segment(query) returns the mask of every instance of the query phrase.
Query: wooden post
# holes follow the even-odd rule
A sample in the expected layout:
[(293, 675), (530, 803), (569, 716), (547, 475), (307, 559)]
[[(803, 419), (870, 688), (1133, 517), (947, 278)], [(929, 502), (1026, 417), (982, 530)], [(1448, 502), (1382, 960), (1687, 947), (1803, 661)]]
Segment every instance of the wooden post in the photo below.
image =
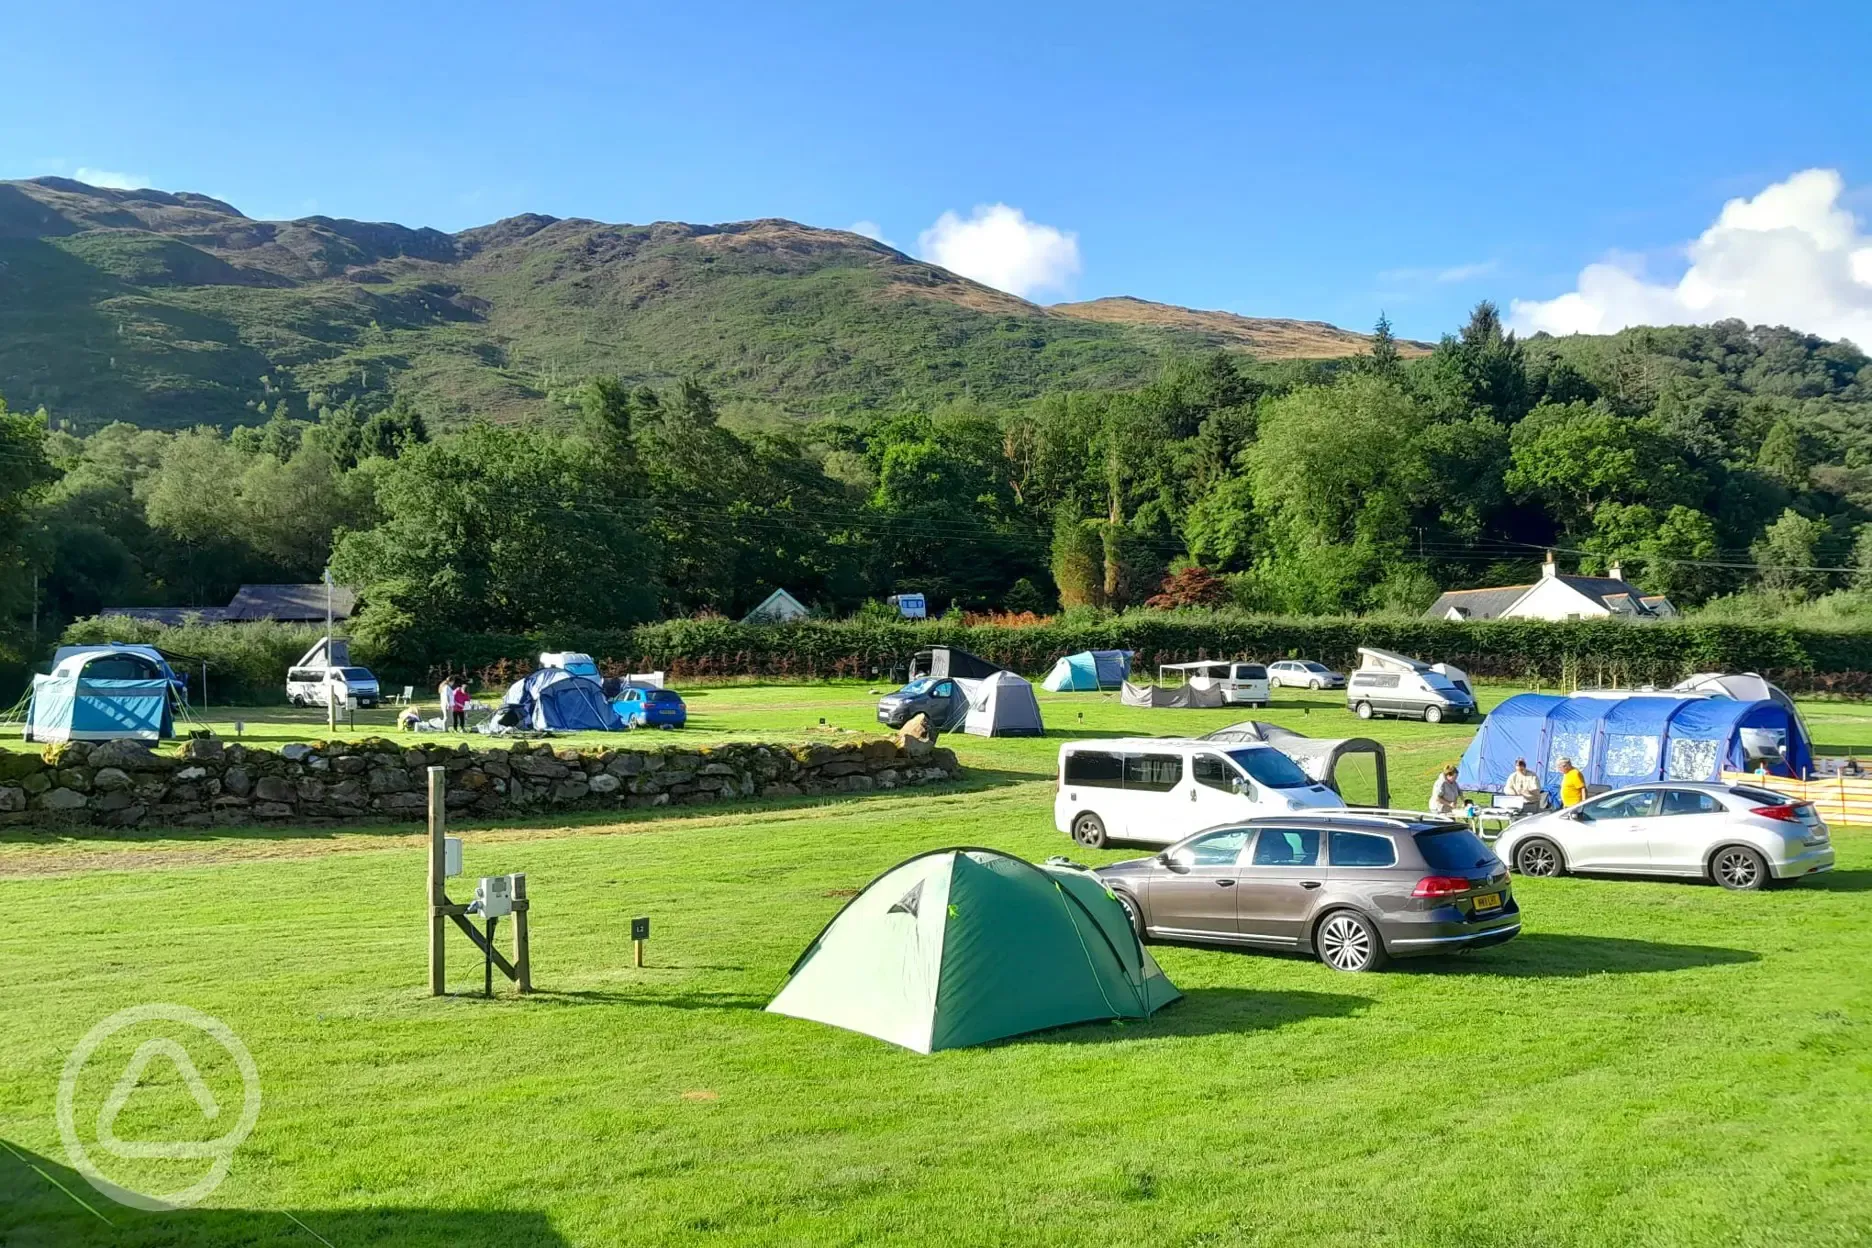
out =
[(515, 948), (514, 964), (519, 993), (524, 994), (531, 993), (528, 904), (527, 899), (526, 878), (523, 873), (517, 873), (513, 877)]
[(445, 844), (446, 824), (445, 801), (447, 773), (443, 766), (428, 767), (427, 778), (429, 850), (427, 900), (429, 919), (429, 971), (431, 996), (445, 995), (445, 931), (447, 919), (442, 909), (447, 903), (445, 888)]

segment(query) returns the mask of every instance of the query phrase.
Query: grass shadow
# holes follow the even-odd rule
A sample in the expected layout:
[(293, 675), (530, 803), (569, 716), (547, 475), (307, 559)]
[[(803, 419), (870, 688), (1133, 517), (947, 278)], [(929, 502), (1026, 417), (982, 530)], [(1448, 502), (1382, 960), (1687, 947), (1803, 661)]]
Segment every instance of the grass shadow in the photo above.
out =
[(1390, 964), (1396, 973), (1493, 975), (1514, 978), (1580, 978), (1604, 975), (1660, 973), (1761, 961), (1761, 954), (1751, 950), (1601, 936), (1532, 932), (1504, 944), (1467, 954), (1405, 959)]
[(1007, 1038), (994, 1044), (1105, 1044), (1156, 1038), (1223, 1034), (1242, 1035), (1275, 1029), (1310, 1019), (1352, 1017), (1374, 1003), (1370, 998), (1344, 994), (1306, 991), (1265, 991), (1214, 987), (1186, 989), (1182, 998), (1161, 1008), (1149, 1020), (1117, 1020), (1076, 1025)]
[(1798, 886), (1822, 891), (1847, 893), (1872, 891), (1872, 870), (1837, 870), (1781, 882), (1779, 887), (1791, 887)]
[(395, 1245), (410, 1248), (479, 1248), (516, 1243), (551, 1248), (569, 1244), (542, 1211), (503, 1209), (360, 1207), (336, 1209), (269, 1209), (192, 1208), (163, 1212), (143, 1212), (108, 1200), (71, 1168), (0, 1139), (0, 1243), (15, 1248), (222, 1248), (227, 1245), (298, 1247), (322, 1242), (349, 1248), (365, 1245)]
[(621, 989), (552, 991), (535, 989), (526, 999), (544, 1004), (565, 1007), (608, 1005), (675, 1009), (716, 1010), (764, 1010), (770, 997), (731, 991), (698, 991), (661, 993), (650, 987), (639, 990)]

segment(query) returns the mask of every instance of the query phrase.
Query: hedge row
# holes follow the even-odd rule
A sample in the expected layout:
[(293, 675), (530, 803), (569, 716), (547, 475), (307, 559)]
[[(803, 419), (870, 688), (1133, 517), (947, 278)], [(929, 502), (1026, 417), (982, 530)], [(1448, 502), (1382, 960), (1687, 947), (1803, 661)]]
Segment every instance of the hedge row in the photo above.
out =
[[(542, 649), (575, 649), (593, 654), (608, 671), (667, 670), (676, 678), (764, 677), (888, 679), (918, 647), (952, 643), (1029, 676), (1042, 674), (1063, 654), (1089, 649), (1131, 649), (1140, 673), (1163, 662), (1216, 657), (1309, 657), (1346, 670), (1357, 663), (1357, 647), (1367, 644), (1457, 665), (1474, 675), (1559, 686), (1671, 683), (1695, 671), (1760, 671), (1795, 691), (1872, 692), (1872, 632), (1801, 628), (1775, 624), (1498, 621), (1468, 623), (1338, 617), (1289, 618), (1218, 613), (1137, 611), (1116, 616), (1022, 627), (858, 620), (751, 626), (725, 620), (673, 620), (616, 631), (569, 631), (548, 636), (476, 634), (445, 635), (428, 655), (376, 653), (360, 642), (353, 657), (377, 670), (387, 685), (429, 686), (445, 671), (472, 673), (484, 685), (499, 685), (530, 669)], [(209, 660), (214, 701), (276, 701), (283, 697), (284, 669), (310, 645), (320, 630), (272, 625), (215, 625), (171, 629), (116, 620), (79, 622), (66, 639), (141, 641)]]

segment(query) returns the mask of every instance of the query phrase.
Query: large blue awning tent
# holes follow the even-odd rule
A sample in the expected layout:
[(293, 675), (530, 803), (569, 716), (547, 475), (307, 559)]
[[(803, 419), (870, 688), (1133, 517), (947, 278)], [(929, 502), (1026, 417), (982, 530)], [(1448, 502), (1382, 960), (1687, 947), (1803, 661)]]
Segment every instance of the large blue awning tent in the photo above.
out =
[(1082, 652), (1060, 658), (1042, 682), (1043, 688), (1053, 692), (1074, 691), (1095, 691), (1120, 688), (1129, 675), (1132, 652), (1119, 649)]
[(503, 705), (518, 711), (519, 728), (535, 731), (622, 731), (624, 726), (598, 681), (562, 668), (545, 668), (532, 673), (511, 685), (503, 699)]
[(1550, 799), (1557, 802), (1560, 780), (1556, 763), (1569, 757), (1590, 785), (1611, 787), (1657, 780), (1717, 781), (1723, 771), (1753, 771), (1764, 765), (1770, 774), (1805, 778), (1812, 768), (1812, 748), (1797, 717), (1778, 702), (1662, 693), (1636, 693), (1618, 696), (1522, 694), (1507, 699), (1488, 715), (1460, 761), (1459, 782), (1468, 791), (1501, 792), (1517, 758), (1524, 758), (1539, 775)]
[(50, 675), (35, 675), (28, 703), (24, 735), (27, 741), (54, 742), (71, 740), (162, 739), (174, 737), (171, 703), (171, 681), (165, 666), (147, 655), (126, 649), (97, 648), (71, 654), (56, 664)]

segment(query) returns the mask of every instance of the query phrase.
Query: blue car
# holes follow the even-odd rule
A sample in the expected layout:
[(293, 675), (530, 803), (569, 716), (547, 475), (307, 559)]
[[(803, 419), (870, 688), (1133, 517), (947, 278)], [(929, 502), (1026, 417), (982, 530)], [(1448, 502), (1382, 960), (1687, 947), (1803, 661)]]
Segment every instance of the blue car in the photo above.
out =
[(656, 728), (673, 729), (682, 728), (686, 723), (686, 707), (680, 696), (672, 690), (627, 685), (611, 704), (624, 722), (626, 728)]

